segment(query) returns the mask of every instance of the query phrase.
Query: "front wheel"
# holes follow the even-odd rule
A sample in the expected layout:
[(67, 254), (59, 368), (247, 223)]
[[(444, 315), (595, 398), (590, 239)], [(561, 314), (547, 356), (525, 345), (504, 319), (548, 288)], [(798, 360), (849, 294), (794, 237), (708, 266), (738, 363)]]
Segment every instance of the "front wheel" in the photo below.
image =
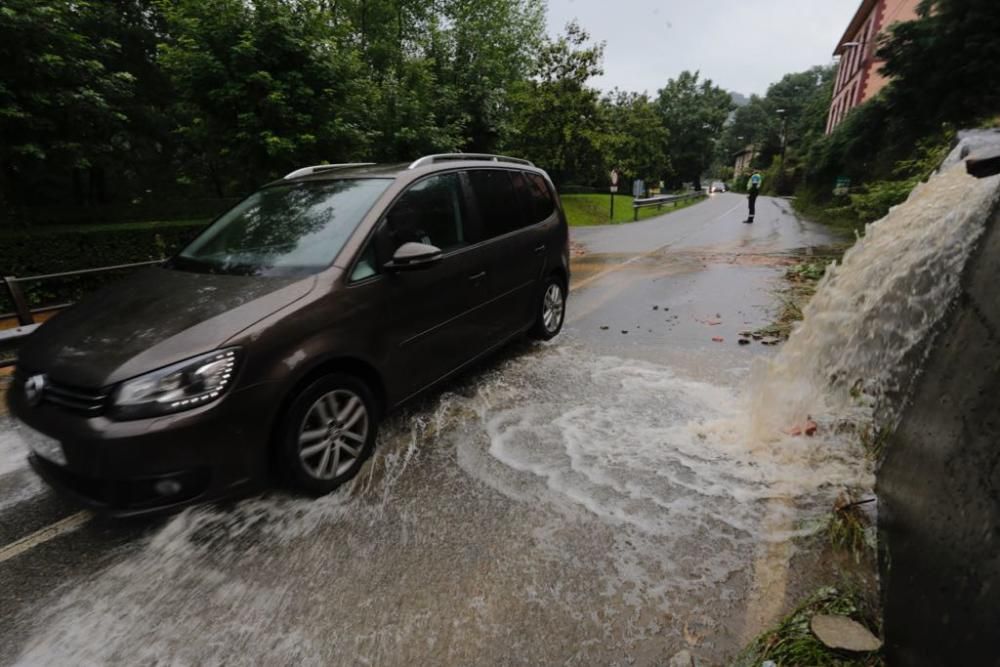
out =
[(298, 490), (314, 495), (327, 494), (355, 476), (374, 449), (377, 430), (377, 414), (371, 392), (363, 382), (352, 376), (334, 373), (317, 380), (300, 392), (291, 405), (283, 422), (280, 456), (281, 463), (289, 483)]
[(536, 319), (530, 334), (534, 338), (538, 340), (548, 340), (556, 336), (561, 330), (565, 316), (566, 290), (562, 281), (557, 276), (551, 276), (545, 281), (540, 301), (537, 310)]

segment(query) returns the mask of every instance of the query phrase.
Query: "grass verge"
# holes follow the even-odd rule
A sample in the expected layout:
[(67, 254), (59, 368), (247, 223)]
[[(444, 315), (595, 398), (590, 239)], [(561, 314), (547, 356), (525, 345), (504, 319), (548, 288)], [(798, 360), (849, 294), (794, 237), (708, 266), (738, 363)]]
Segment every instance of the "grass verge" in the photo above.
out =
[(814, 635), (810, 627), (810, 619), (817, 614), (846, 616), (866, 627), (877, 636), (881, 635), (878, 612), (857, 587), (847, 582), (838, 586), (820, 588), (774, 627), (758, 636), (733, 662), (734, 667), (758, 667), (766, 660), (772, 661), (779, 667), (884, 667), (885, 661), (879, 652), (863, 654), (854, 653), (828, 648)]
[[(610, 194), (568, 194), (560, 196), (569, 226), (587, 226), (633, 222), (632, 196), (628, 195), (614, 195), (615, 199), (614, 219), (610, 220)], [(639, 209), (639, 220), (660, 216), (689, 206), (704, 200), (700, 199), (689, 199), (673, 204), (666, 204), (661, 207), (651, 207)]]

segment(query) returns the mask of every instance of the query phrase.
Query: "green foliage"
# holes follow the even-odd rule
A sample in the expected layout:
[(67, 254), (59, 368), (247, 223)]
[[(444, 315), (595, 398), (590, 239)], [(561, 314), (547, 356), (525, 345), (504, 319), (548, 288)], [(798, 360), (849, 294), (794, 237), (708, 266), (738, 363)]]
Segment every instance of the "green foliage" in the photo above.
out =
[(831, 545), (835, 549), (852, 557), (857, 564), (867, 557), (874, 557), (876, 548), (875, 535), (875, 528), (871, 524), (860, 503), (851, 494), (844, 494), (839, 498), (829, 519), (825, 531)]
[(250, 189), (301, 162), (343, 161), (362, 156), (365, 137), (358, 126), (363, 108), (359, 83), (360, 65), (357, 54), (340, 49), (337, 42), (347, 35), (327, 23), (321, 3), (304, 0), (293, 4), (279, 0), (212, 0), (172, 0), (160, 3), (171, 39), (161, 44), (159, 58), (177, 93), (172, 110), (182, 147), (181, 174), (195, 178), (208, 175), (219, 197), (229, 192)]
[(676, 79), (672, 79), (659, 91), (656, 104), (664, 126), (670, 137), (669, 154), (673, 169), (668, 181), (674, 185), (684, 182), (692, 182), (697, 187), (711, 162), (714, 151), (715, 138), (720, 132), (730, 113), (735, 107), (729, 93), (712, 84), (711, 80), (699, 81), (699, 72), (684, 71)]
[(671, 148), (669, 132), (663, 123), (654, 103), (644, 94), (628, 93), (616, 91), (601, 101), (601, 110), (606, 131), (602, 149), (606, 163), (614, 166), (624, 176), (623, 181), (628, 182), (633, 178), (639, 178), (651, 183), (662, 179), (671, 173), (671, 162), (668, 154)]
[[(871, 181), (858, 187), (847, 196), (847, 201), (836, 201), (826, 205), (829, 216), (851, 221), (857, 226), (880, 219), (886, 215), (890, 208), (903, 202), (916, 185), (927, 178), (941, 163), (952, 145), (953, 132), (945, 131), (920, 141), (910, 157), (897, 161), (888, 171), (889, 178)], [(871, 108), (864, 108), (861, 112), (850, 115), (845, 122), (862, 122)], [(831, 137), (840, 138), (844, 136), (839, 128)], [(807, 213), (801, 204), (796, 207)], [(879, 108), (876, 103), (872, 108)]]
[(875, 634), (879, 634), (878, 612), (851, 585), (838, 588), (830, 587), (821, 588), (773, 628), (756, 638), (733, 662), (738, 667), (756, 667), (766, 660), (772, 660), (780, 667), (882, 667), (885, 660), (878, 654), (860, 654), (834, 650), (826, 647), (811, 631), (810, 620), (816, 614), (840, 615), (850, 617), (865, 626)]
[(887, 102), (893, 114), (916, 135), (932, 132), (943, 123), (958, 125), (976, 124), (1000, 111), (1000, 47), (1000, 14), (995, 0), (923, 0), (919, 7), (920, 20), (895, 24), (879, 49), (878, 56), (885, 59), (884, 73), (893, 78), (887, 92)]
[[(510, 91), (529, 76), (544, 30), (544, 0), (337, 0), (46, 0), (8, 0), (0, 9), (0, 122), (0, 203), (87, 206), (241, 194), (294, 167), (329, 161), (360, 160), (398, 161), (448, 149), (493, 150), (511, 127)], [(0, 216), (38, 219), (34, 216), (2, 206)]]
[[(752, 167), (770, 170), (765, 179), (765, 194), (789, 194), (804, 175), (803, 166), (813, 144), (823, 136), (832, 90), (835, 71), (834, 67), (815, 67), (803, 72), (788, 74), (770, 87), (765, 97), (752, 96), (747, 104), (737, 110), (723, 131), (716, 154), (717, 163), (732, 165), (734, 154), (749, 146), (753, 148), (756, 157)], [(783, 129), (785, 133), (785, 150), (784, 173), (780, 170)]]
[(557, 183), (567, 182), (571, 177), (578, 182), (596, 183), (607, 165), (601, 151), (603, 131), (598, 92), (586, 85), (589, 79), (602, 73), (603, 44), (588, 45), (589, 34), (573, 22), (566, 27), (566, 34), (554, 40), (547, 40), (540, 48), (532, 78), (516, 84), (511, 100), (513, 115), (512, 128), (504, 144), (505, 150), (527, 158), (548, 170)]
[[(3, 248), (3, 275), (25, 276), (131, 263), (159, 259), (170, 255), (205, 226), (205, 221), (193, 221), (187, 223), (118, 225), (81, 227), (74, 229), (56, 228), (49, 230), (35, 230), (31, 233), (6, 233), (0, 237), (0, 244)], [(109, 281), (121, 277), (114, 274), (100, 274), (63, 280), (56, 283), (51, 281), (25, 284), (26, 296), (32, 306), (36, 306), (71, 301)], [(0, 313), (12, 310), (12, 305), (0, 300)]]
[(97, 14), (100, 3), (83, 1), (70, 3), (63, 0), (6, 0), (0, 8), (0, 164), (0, 205), (24, 204), (40, 196), (32, 186), (43, 176), (46, 165), (59, 164), (70, 170), (87, 169), (124, 147), (125, 140), (122, 136), (126, 121), (121, 107), (133, 89), (135, 78), (127, 72), (109, 68), (107, 62), (122, 47), (108, 35), (88, 35), (88, 27)]

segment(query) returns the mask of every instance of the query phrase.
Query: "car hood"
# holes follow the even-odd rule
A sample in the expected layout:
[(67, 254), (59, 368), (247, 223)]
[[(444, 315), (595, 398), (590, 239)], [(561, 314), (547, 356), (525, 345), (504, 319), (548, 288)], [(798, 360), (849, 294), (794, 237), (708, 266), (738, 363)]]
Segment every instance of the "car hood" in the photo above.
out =
[(308, 294), (316, 282), (315, 276), (286, 278), (256, 277), (194, 273), (156, 267), (141, 271), (120, 282), (98, 291), (39, 327), (18, 351), (18, 366), (33, 372), (44, 372), (58, 382), (83, 388), (103, 387), (216, 348), (252, 324)]

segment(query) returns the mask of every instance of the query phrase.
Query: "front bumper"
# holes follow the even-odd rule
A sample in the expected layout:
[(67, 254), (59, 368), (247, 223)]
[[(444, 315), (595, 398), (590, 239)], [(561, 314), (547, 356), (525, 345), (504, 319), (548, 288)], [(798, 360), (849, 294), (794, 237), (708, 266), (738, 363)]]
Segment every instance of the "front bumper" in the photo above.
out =
[(29, 460), (36, 472), (59, 492), (92, 509), (118, 516), (152, 513), (234, 494), (241, 489), (256, 486), (266, 478), (269, 440), (276, 408), (280, 403), (276, 385), (264, 384), (234, 391), (214, 404), (158, 418), (130, 421), (115, 421), (103, 416), (85, 417), (45, 403), (32, 408), (25, 403), (21, 383), (15, 381), (8, 395), (11, 413), (26, 425), (60, 442), (67, 462), (62, 466), (33, 454)]

